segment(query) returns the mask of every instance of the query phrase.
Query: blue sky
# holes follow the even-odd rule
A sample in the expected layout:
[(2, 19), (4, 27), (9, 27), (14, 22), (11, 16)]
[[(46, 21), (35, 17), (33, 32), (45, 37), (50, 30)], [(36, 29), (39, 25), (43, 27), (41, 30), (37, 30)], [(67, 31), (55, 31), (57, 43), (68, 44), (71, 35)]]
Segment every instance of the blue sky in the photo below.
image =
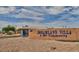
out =
[(75, 28), (79, 28), (78, 24), (79, 26), (79, 6), (1, 6), (0, 9), (0, 28), (4, 27), (5, 26), (10, 24), (11, 25), (15, 25), (19, 27), (20, 26), (28, 25), (31, 26), (42, 27), (40, 28), (47, 27), (60, 27)]

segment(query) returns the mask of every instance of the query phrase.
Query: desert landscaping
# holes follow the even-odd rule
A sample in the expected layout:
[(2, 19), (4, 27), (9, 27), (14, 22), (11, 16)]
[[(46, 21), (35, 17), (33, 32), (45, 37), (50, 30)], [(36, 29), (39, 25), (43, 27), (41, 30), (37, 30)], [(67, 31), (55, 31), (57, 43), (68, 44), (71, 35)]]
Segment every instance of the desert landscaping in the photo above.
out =
[[(4, 28), (4, 31), (0, 33), (0, 52), (78, 52), (79, 50), (79, 41), (78, 37), (79, 39), (78, 35), (79, 33), (75, 31), (79, 31), (79, 27), (78, 29), (74, 28), (76, 29), (72, 28), (71, 29), (69, 28), (70, 29), (65, 28), (60, 28), (62, 29), (58, 28), (44, 29), (45, 30), (39, 29), (34, 29), (24, 28), (20, 28), (20, 31), (17, 31), (13, 30), (14, 28), (10, 26), (8, 26), (6, 30), (6, 28)], [(58, 32), (61, 31), (62, 31), (62, 33)], [(41, 30), (40, 31), (40, 32), (37, 31)]]
[(79, 12), (79, 8), (78, 6), (74, 7), (76, 6), (1, 6), (0, 9), (1, 10), (0, 13), (0, 52), (78, 52), (79, 50), (79, 13), (76, 12)]
[(0, 38), (0, 52), (78, 52), (79, 50), (79, 42), (65, 42), (53, 40), (39, 40), (37, 39), (33, 40), (35, 39), (30, 39), (26, 37), (14, 37), (10, 38)]

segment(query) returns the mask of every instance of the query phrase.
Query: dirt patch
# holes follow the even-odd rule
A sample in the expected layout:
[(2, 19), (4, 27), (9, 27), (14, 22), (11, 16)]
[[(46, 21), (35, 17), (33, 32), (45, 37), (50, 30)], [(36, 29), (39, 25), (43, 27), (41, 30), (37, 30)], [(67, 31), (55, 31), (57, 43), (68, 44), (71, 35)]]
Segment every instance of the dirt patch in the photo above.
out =
[(0, 51), (3, 52), (58, 52), (56, 51), (61, 52), (67, 52), (65, 51), (70, 52), (78, 52), (79, 50), (79, 42), (64, 42), (52, 40), (40, 40), (36, 39), (38, 40), (31, 39), (24, 37), (25, 38), (21, 37), (16, 37), (12, 38), (0, 38)]

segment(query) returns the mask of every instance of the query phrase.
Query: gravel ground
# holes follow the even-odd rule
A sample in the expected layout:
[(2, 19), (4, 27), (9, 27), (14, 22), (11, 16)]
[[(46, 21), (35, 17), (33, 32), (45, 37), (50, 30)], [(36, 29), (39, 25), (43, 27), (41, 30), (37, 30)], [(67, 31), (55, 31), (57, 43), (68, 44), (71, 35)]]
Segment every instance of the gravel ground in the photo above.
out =
[(16, 37), (12, 38), (0, 38), (0, 51), (3, 52), (78, 52), (79, 50), (79, 42), (66, 42), (51, 40), (41, 40), (35, 39), (37, 40), (27, 38), (25, 37), (26, 38), (20, 37)]

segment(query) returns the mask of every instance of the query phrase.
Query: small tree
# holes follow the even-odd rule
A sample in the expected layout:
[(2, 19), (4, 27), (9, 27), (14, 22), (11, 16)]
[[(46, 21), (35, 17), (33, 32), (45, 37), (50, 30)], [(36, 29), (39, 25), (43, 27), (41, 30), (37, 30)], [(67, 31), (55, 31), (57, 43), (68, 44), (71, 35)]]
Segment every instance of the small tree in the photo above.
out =
[(14, 26), (9, 25), (6, 27), (2, 28), (2, 32), (8, 33), (10, 31), (16, 32), (14, 31), (16, 30)]

